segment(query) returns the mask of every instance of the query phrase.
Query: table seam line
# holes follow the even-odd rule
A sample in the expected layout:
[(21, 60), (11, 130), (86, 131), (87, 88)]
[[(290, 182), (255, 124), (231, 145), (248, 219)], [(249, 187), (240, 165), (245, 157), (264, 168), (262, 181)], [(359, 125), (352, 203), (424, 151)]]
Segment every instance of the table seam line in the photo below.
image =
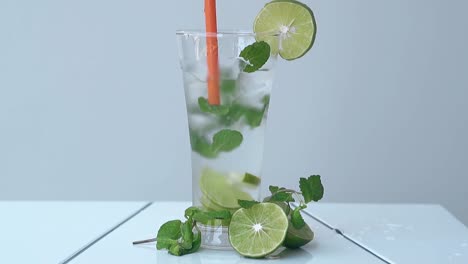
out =
[(93, 239), (82, 247), (63, 260), (63, 261), (59, 262), (59, 264), (64, 264), (68, 263), (87, 250), (95, 244), (101, 240), (127, 222), (142, 212), (154, 203), (152, 202), (148, 202), (143, 206), (121, 221), (97, 237), (97, 238)]
[[(350, 242), (354, 244), (360, 248), (378, 259), (383, 262), (387, 264), (391, 264), (395, 263), (389, 260), (385, 257), (360, 243), (360, 242), (356, 241), (342, 232), (340, 229), (336, 228), (329, 224), (325, 221), (320, 218), (313, 215), (309, 212), (305, 210), (302, 210), (303, 213), (310, 217), (314, 220), (323, 225), (329, 229), (335, 232)], [(293, 203), (293, 207), (297, 207), (297, 204)]]

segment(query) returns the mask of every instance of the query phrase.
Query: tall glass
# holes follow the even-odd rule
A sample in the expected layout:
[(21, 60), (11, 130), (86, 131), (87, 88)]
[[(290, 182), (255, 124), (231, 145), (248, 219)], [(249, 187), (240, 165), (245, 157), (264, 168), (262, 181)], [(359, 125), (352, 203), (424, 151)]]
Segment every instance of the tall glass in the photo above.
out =
[[(178, 39), (180, 63), (183, 74), (192, 156), (192, 204), (206, 211), (228, 210), (233, 212), (239, 208), (237, 200), (258, 200), (260, 195), (260, 186), (264, 146), (264, 139), (268, 109), (273, 82), (276, 55), (272, 55), (262, 68), (252, 73), (243, 72), (248, 63), (239, 56), (243, 49), (256, 41), (255, 33), (227, 32), (214, 34), (201, 32), (178, 31), (176, 34)], [(207, 53), (207, 42), (208, 38), (217, 38), (218, 44), (220, 105), (212, 105), (208, 103), (208, 76)], [(230, 248), (227, 233), (228, 221), (217, 220), (198, 224), (202, 234), (202, 246), (212, 248)]]

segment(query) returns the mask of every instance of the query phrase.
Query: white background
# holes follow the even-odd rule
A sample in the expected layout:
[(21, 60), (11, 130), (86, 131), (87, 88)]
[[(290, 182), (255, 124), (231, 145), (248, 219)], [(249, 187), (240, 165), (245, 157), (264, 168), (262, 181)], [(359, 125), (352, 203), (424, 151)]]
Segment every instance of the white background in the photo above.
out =
[[(189, 200), (191, 191), (189, 144), (183, 91), (174, 33), (177, 28), (203, 28), (203, 1), (183, 0), (158, 1), (154, 0), (117, 1), (0, 0), (0, 200)], [(390, 1), (360, 0), (307, 0), (316, 14), (319, 29), (316, 44), (307, 56), (297, 61), (280, 63), (277, 80), (272, 97), (265, 160), (264, 183), (296, 187), (298, 177), (321, 173), (326, 189), (325, 201), (354, 202), (417, 202), (442, 204), (468, 224), (467, 188), (468, 184), (468, 71), (467, 2), (460, 0), (394, 0)], [(254, 0), (218, 0), (220, 29), (249, 29), (256, 14), (266, 1)]]

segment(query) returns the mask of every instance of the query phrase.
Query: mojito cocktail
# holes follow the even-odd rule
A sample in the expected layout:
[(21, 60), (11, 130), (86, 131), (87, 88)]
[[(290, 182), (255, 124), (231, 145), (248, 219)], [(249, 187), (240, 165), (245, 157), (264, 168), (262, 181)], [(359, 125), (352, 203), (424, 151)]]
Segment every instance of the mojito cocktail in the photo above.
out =
[(293, 249), (301, 248), (314, 239), (314, 233), (301, 215), (301, 211), (310, 203), (322, 199), (324, 192), (320, 174), (299, 178), (299, 192), (291, 188), (269, 185), (270, 195), (260, 200), (260, 190), (265, 132), (276, 60), (280, 57), (286, 60), (293, 60), (304, 56), (311, 48), (315, 40), (316, 24), (312, 10), (305, 4), (296, 0), (273, 0), (265, 4), (256, 17), (253, 26), (253, 32), (218, 32), (216, 18), (216, 0), (205, 0), (205, 31), (176, 31), (183, 77), (191, 147), (192, 175), (192, 205), (184, 211), (184, 220), (175, 219), (161, 225), (155, 239), (135, 241), (134, 245), (156, 241), (157, 250), (167, 250), (171, 255), (180, 256), (197, 252), (201, 246), (216, 249), (233, 249), (242, 256), (256, 258), (268, 257), (282, 247)]
[[(192, 188), (193, 205), (208, 211), (228, 210), (234, 213), (239, 207), (238, 200), (259, 200), (264, 144), (264, 137), (274, 73), (273, 71), (277, 56), (270, 54), (270, 48), (263, 64), (258, 69), (244, 58), (249, 51), (262, 52), (263, 46), (255, 44), (257, 35), (253, 33), (232, 32), (216, 33), (177, 31), (180, 54), (180, 61), (183, 74), (192, 156)], [(198, 224), (203, 234), (203, 245), (207, 247), (230, 247), (227, 237), (228, 221), (212, 220)], [(207, 60), (210, 38), (216, 38), (218, 47), (219, 75), (215, 76), (219, 89), (219, 104), (211, 104), (208, 97), (209, 67)]]

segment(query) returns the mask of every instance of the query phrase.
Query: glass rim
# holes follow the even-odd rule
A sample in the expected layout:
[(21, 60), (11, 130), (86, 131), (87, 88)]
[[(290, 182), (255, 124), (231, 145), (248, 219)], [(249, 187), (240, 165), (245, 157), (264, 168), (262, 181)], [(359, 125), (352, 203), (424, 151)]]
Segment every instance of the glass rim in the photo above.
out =
[(176, 30), (176, 35), (179, 36), (205, 37), (215, 37), (236, 36), (252, 37), (261, 36), (267, 36), (276, 37), (281, 35), (277, 32), (266, 32), (256, 33), (251, 31), (243, 30), (222, 30), (215, 33), (213, 32), (207, 32), (200, 30)]

